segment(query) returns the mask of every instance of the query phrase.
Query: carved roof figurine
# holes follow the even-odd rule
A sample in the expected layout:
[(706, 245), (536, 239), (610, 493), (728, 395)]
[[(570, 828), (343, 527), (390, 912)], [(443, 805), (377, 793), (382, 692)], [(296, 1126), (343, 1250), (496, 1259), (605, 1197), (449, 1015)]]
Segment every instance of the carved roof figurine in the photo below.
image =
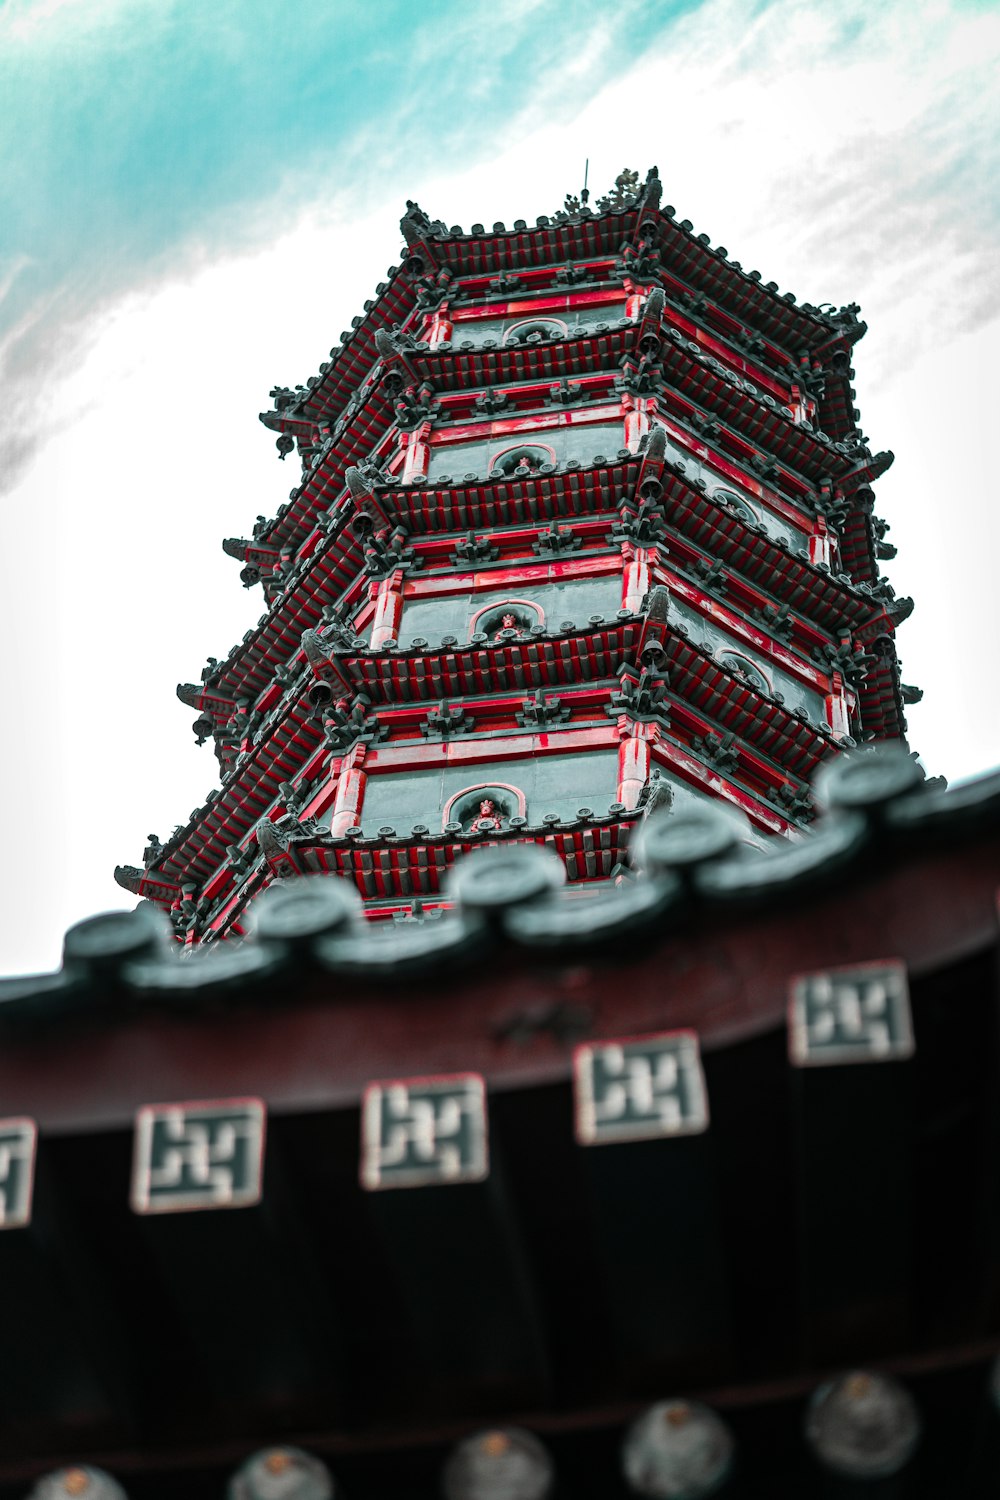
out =
[(657, 167), (653, 166), (649, 169), (646, 179), (643, 197), (643, 207), (646, 212), (653, 213), (659, 209), (662, 195), (662, 186)]
[(280, 829), (270, 819), (264, 818), (258, 826), (257, 835), (258, 847), (265, 858), (270, 858), (287, 852), (288, 844), (288, 835)]
[(373, 498), (371, 494), (371, 483), (358, 466), (350, 465), (345, 471), (345, 482), (351, 498), (357, 501), (369, 501)]
[(664, 427), (657, 425), (645, 437), (642, 450), (648, 463), (657, 462), (662, 462), (666, 453), (666, 431)]
[(441, 220), (431, 221), (415, 201), (407, 200), (407, 211), (400, 220), (400, 231), (409, 247), (422, 243), (428, 238), (446, 234), (446, 227)]
[(641, 608), (651, 621), (660, 622), (665, 622), (669, 619), (670, 598), (669, 591), (665, 586), (657, 584), (644, 597)]
[(415, 201), (407, 200), (406, 211), (400, 221), (400, 230), (406, 243), (411, 246), (416, 243), (430, 230), (430, 222), (427, 216)]
[(640, 803), (645, 817), (650, 818), (654, 813), (659, 814), (669, 812), (673, 802), (673, 792), (668, 782), (664, 782), (660, 768), (654, 768), (640, 798)]

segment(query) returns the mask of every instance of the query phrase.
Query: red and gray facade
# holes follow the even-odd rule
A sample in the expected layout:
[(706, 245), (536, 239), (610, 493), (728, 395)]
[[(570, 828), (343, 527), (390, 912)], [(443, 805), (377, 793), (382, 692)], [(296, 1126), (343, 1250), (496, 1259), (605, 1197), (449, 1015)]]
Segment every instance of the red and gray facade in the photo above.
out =
[(169, 910), (185, 943), (211, 942), (242, 931), (247, 903), (277, 878), (322, 871), (351, 879), (376, 919), (439, 906), (443, 878), (458, 855), (487, 842), (542, 842), (557, 852), (581, 895), (620, 876), (636, 824), (651, 812), (718, 798), (745, 814), (747, 842), (801, 837), (813, 814), (808, 787), (820, 762), (861, 740), (898, 740), (905, 733), (894, 629), (909, 610), (879, 574), (883, 527), (874, 516), (871, 483), (892, 459), (868, 450), (853, 409), (851, 350), (864, 329), (853, 307), (832, 314), (778, 295), (662, 207), (656, 173), (617, 207), (462, 234), (410, 207), (402, 222), (406, 254), (308, 386), (274, 392), (275, 409), (262, 416), (285, 456), (301, 460), (303, 477), (272, 521), (259, 520), (250, 539), (226, 541), (248, 587), (261, 584), (268, 610), (230, 655), (178, 690), (219, 757), (222, 785), (166, 845), (150, 844), (144, 867), (119, 869), (119, 883)]
[(858, 312), (797, 305), (661, 207), (655, 172), (598, 207), (464, 235), (407, 207), (404, 256), (315, 379), (276, 398), (264, 421), (304, 471), (286, 506), (227, 548), (268, 608), (231, 655), (180, 691), (218, 755), (222, 783), (185, 825), (118, 878), (142, 900), (71, 928), (59, 972), (0, 982), (0, 1500), (210, 1500), (546, 1499), (550, 1497), (867, 1496), (878, 1500), (995, 1493), (1000, 1479), (1000, 943), (1000, 776), (953, 788), (927, 777), (907, 746), (894, 630), (910, 610), (877, 572), (887, 546), (870, 487), (888, 463), (858, 432), (850, 363)]

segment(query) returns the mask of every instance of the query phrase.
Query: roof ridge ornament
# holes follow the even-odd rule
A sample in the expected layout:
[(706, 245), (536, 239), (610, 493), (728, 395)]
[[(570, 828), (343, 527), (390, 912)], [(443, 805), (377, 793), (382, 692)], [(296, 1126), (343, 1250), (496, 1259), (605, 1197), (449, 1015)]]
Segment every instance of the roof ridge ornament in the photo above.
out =
[(639, 172), (626, 167), (622, 169), (616, 177), (613, 185), (609, 192), (596, 200), (599, 213), (621, 211), (634, 205), (639, 199), (641, 192), (639, 185)]
[(391, 395), (395, 395), (406, 385), (419, 386), (423, 378), (412, 362), (407, 351), (404, 347), (404, 340), (397, 330), (389, 330), (381, 328), (376, 331), (374, 344), (383, 365), (383, 384)]
[[(602, 215), (611, 212), (622, 212), (639, 204), (654, 211), (658, 208), (662, 191), (657, 167), (653, 166), (647, 174), (645, 184), (641, 186), (638, 171), (625, 167), (617, 175), (611, 188), (596, 201), (597, 212)], [(589, 205), (590, 194), (586, 182), (579, 194), (566, 193), (561, 209), (553, 216), (557, 223), (591, 216), (593, 212)]]
[(400, 231), (408, 248), (425, 247), (429, 238), (441, 238), (447, 235), (447, 228), (443, 221), (439, 220), (432, 221), (415, 200), (406, 200), (406, 212), (399, 221)]
[(639, 323), (636, 331), (635, 346), (640, 355), (654, 357), (659, 352), (661, 344), (661, 323), (665, 306), (665, 295), (662, 287), (656, 286), (651, 291), (644, 302)]

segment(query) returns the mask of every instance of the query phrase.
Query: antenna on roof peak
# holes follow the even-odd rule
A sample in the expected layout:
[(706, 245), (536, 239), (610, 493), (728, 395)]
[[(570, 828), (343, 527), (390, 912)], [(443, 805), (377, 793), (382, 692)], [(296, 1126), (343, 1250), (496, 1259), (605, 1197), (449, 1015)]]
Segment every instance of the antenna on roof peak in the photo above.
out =
[(586, 204), (589, 200), (589, 190), (587, 185), (589, 173), (589, 157), (585, 162), (585, 169), (584, 184), (580, 195), (581, 203)]

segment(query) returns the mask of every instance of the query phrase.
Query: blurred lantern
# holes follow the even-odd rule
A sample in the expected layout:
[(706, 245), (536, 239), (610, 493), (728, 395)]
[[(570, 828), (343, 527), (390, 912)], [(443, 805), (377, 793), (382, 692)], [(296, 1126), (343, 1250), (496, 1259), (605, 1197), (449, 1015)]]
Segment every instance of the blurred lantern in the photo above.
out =
[(77, 1465), (58, 1470), (39, 1479), (30, 1493), (29, 1500), (64, 1500), (68, 1497), (81, 1497), (85, 1500), (127, 1500), (126, 1492), (111, 1475), (98, 1468), (85, 1465)]
[(713, 1495), (728, 1478), (732, 1470), (734, 1443), (728, 1427), (714, 1411), (698, 1402), (673, 1400), (657, 1404), (645, 1412), (626, 1433), (622, 1449), (622, 1465), (627, 1482), (635, 1493), (661, 1500), (698, 1500)]
[(542, 1443), (526, 1430), (511, 1427), (480, 1432), (457, 1444), (446, 1461), (443, 1472), (443, 1487), (446, 1500), (544, 1500), (551, 1488), (554, 1475), (552, 1460)]
[(335, 1488), (331, 1474), (320, 1460), (298, 1448), (281, 1446), (262, 1450), (249, 1458), (230, 1480), (227, 1494), (228, 1500), (333, 1500)]
[(812, 1452), (825, 1467), (842, 1477), (856, 1479), (879, 1479), (897, 1474), (912, 1456), (918, 1444), (921, 1430), (917, 1406), (908, 1391), (891, 1377), (867, 1372), (852, 1372), (820, 1387), (812, 1398), (806, 1415), (805, 1435)]

